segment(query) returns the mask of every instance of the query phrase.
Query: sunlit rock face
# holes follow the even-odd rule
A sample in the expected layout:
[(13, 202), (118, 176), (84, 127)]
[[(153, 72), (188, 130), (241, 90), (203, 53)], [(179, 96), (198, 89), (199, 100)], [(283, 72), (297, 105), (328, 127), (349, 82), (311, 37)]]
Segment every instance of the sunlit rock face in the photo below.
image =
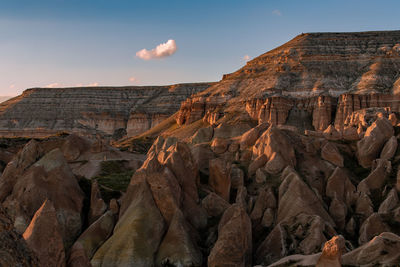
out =
[(124, 129), (128, 136), (133, 136), (144, 132), (157, 124), (177, 111), (181, 102), (188, 97), (209, 87), (210, 83), (199, 83), (197, 84), (182, 84), (167, 86), (123, 87), (92, 87), (70, 88), (36, 88), (26, 90), (22, 95), (0, 104), (0, 135), (17, 135), (42, 136), (61, 131), (89, 134), (113, 135), (116, 130)]
[(222, 80), (204, 91), (185, 101), (182, 105), (177, 117), (178, 124), (189, 123), (202, 118), (209, 123), (211, 115), (221, 117), (226, 113), (239, 111), (248, 113), (250, 117), (256, 121), (280, 125), (285, 124), (300, 126), (305, 129), (325, 130), (330, 124), (334, 124), (337, 129), (343, 128), (354, 111), (372, 107), (389, 107), (394, 111), (399, 111), (400, 93), (398, 70), (400, 66), (400, 31), (383, 31), (381, 32), (342, 33), (313, 33), (301, 34), (283, 45), (249, 61), (243, 68), (231, 74), (224, 75)]

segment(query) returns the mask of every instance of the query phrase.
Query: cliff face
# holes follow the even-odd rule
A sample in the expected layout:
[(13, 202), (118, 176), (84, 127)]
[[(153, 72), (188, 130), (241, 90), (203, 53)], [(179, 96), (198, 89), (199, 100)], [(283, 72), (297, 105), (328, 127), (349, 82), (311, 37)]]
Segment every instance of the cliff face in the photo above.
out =
[(388, 107), (395, 112), (399, 112), (400, 74), (400, 31), (388, 31), (384, 32), (336, 33), (312, 33), (299, 35), (289, 42), (250, 61), (241, 69), (231, 74), (224, 75), (223, 79), (206, 90), (183, 102), (177, 118), (178, 124), (189, 123), (197, 119), (203, 118), (209, 122), (210, 112), (220, 117), (229, 112), (241, 112), (246, 113), (253, 119), (259, 122), (267, 122), (278, 125), (287, 124), (318, 130), (324, 130), (332, 123), (339, 129), (344, 127), (348, 116), (360, 109), (372, 107)]
[(156, 125), (165, 118), (178, 111), (180, 102), (195, 93), (202, 91), (210, 86), (209, 82), (195, 84), (181, 84), (169, 86), (135, 87), (107, 87), (73, 88), (61, 88), (57, 89), (43, 88), (28, 89), (22, 95), (0, 104), (0, 134), (4, 135), (9, 134), (38, 136), (61, 131), (75, 132), (89, 134), (97, 134), (112, 135), (115, 131), (122, 128), (131, 136), (141, 133)]

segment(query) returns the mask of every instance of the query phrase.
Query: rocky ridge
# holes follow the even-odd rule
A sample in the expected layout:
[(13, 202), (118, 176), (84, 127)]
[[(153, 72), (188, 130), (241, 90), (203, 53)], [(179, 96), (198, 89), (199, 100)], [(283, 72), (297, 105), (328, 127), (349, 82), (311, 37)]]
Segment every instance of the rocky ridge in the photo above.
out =
[(191, 95), (199, 92), (209, 87), (210, 83), (195, 83), (191, 84), (180, 84), (168, 86), (94, 87), (70, 88), (36, 88), (25, 90), (23, 94), (0, 104), (0, 136), (32, 136), (39, 137), (63, 131), (73, 133), (92, 135), (98, 134), (111, 136), (115, 134), (119, 138), (125, 135), (132, 136), (139, 134), (153, 127), (176, 112), (179, 108), (179, 103)]

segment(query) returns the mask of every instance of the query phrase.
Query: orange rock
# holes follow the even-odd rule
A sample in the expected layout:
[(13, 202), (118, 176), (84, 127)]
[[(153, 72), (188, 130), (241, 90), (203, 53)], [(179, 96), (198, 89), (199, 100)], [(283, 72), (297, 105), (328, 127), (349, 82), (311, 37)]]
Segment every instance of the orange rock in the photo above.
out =
[(335, 236), (331, 239), (325, 243), (323, 248), (322, 253), (316, 265), (316, 267), (341, 267), (341, 257), (342, 255), (345, 251), (345, 239), (341, 235), (339, 236)]
[(28, 245), (35, 253), (38, 257), (41, 266), (66, 266), (64, 247), (56, 212), (55, 208), (50, 200), (46, 200), (40, 208), (35, 214), (30, 224), (22, 236), (26, 241)]

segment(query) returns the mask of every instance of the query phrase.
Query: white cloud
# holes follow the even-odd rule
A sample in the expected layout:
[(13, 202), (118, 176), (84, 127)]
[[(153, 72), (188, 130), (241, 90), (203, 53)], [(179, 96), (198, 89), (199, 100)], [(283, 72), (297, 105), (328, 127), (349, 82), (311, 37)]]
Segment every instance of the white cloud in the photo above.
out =
[(75, 86), (80, 87), (95, 87), (99, 85), (97, 82), (93, 82), (95, 83), (86, 84), (80, 83), (75, 85)]
[(138, 81), (138, 79), (137, 78), (132, 76), (132, 77), (129, 78), (129, 81), (133, 83), (139, 82)]
[(278, 16), (282, 16), (282, 14), (280, 10), (276, 9), (272, 11), (273, 14)]
[(245, 55), (244, 57), (243, 55), (243, 60), (248, 61), (250, 59), (249, 55)]
[(177, 48), (175, 40), (170, 39), (165, 43), (160, 44), (155, 48), (151, 50), (143, 49), (137, 52), (136, 55), (137, 57), (142, 59), (145, 60), (157, 59), (167, 57), (172, 55), (176, 52)]
[(12, 84), (8, 87), (11, 89), (15, 88), (15, 84)]

